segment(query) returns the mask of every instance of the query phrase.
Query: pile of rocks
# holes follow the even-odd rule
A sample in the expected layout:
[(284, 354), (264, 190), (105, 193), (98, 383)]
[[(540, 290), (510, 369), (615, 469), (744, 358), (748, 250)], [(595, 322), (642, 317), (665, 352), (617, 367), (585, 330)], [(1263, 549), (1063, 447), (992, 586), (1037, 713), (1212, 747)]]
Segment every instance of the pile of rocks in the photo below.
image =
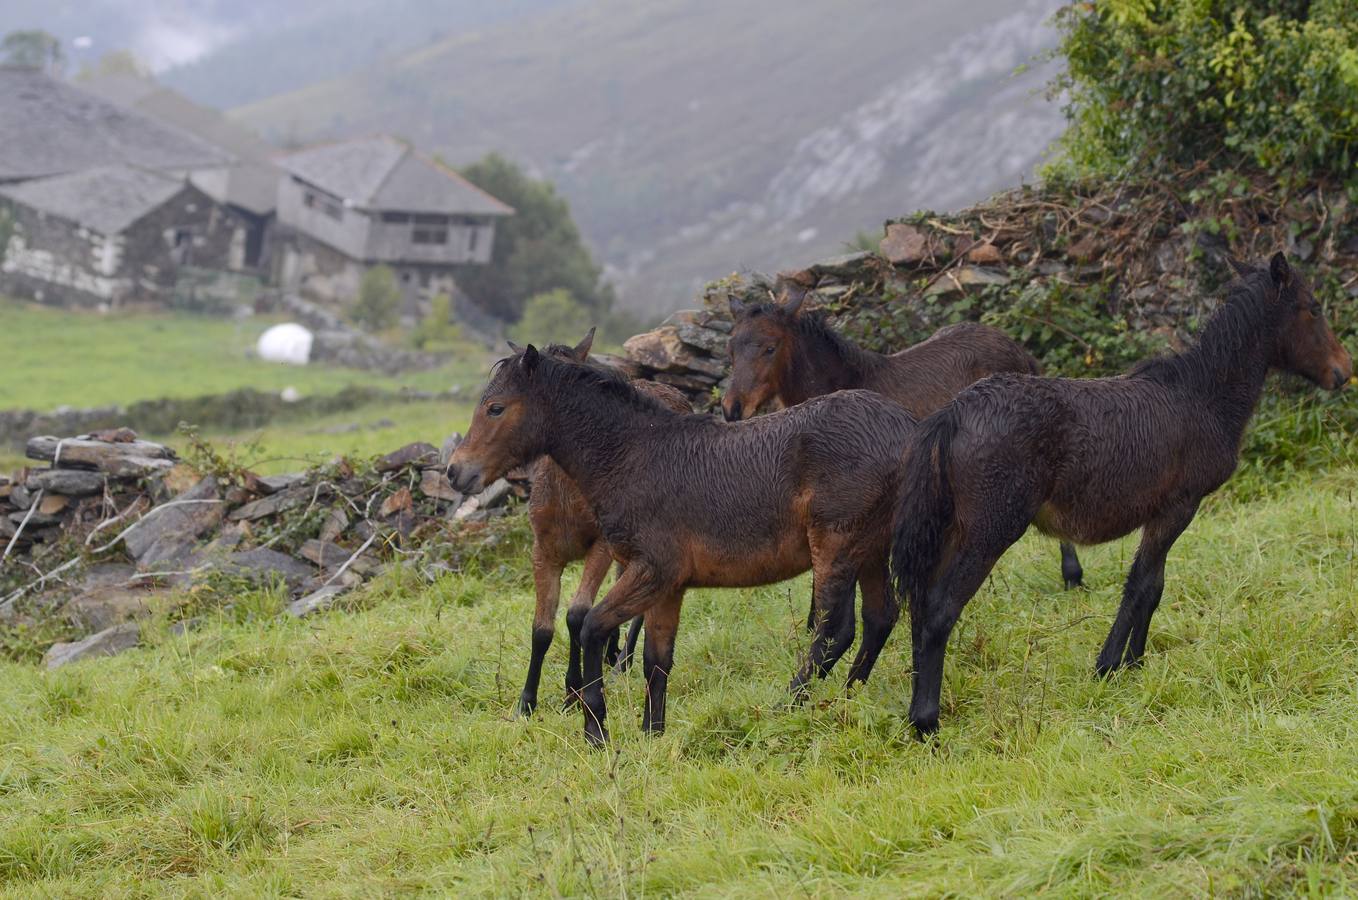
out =
[(106, 520), (108, 509), (131, 510), (131, 506), (151, 500), (142, 485), (174, 468), (176, 456), (163, 445), (137, 440), (135, 434), (124, 428), (76, 438), (37, 437), (28, 442), (27, 455), (32, 459), (50, 463), (46, 468), (25, 470), (9, 478), (0, 476), (0, 539), (4, 543), (6, 555), (27, 552), (33, 544), (50, 543), (81, 523)]
[(28, 444), (28, 457), (50, 465), (17, 472), (0, 486), (6, 556), (11, 564), (28, 555), (30, 566), (8, 569), (7, 595), (0, 595), (0, 624), (61, 623), (64, 640), (52, 646), (45, 661), (53, 667), (88, 656), (118, 652), (139, 642), (140, 620), (201, 585), (278, 585), (288, 593), (288, 613), (299, 617), (330, 606), (343, 593), (391, 564), (416, 564), (432, 575), (458, 565), (458, 536), (469, 526), (506, 513), (510, 498), (527, 496), (527, 482), (518, 472), (469, 497), (454, 489), (444, 470), (460, 438), (454, 434), (440, 449), (422, 442), (405, 446), (361, 470), (344, 459), (301, 473), (263, 477), (238, 468), (205, 475), (180, 462), (170, 448), (137, 439), (128, 429), (73, 438), (33, 438)]

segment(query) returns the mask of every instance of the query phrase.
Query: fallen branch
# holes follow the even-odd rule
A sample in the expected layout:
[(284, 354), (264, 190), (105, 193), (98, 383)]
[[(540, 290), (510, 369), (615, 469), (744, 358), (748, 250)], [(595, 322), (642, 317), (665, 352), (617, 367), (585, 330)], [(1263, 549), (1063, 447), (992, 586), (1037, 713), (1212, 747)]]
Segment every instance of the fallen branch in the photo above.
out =
[(9, 542), (0, 558), (1, 565), (9, 556), (29, 522), (36, 513), (45, 492), (40, 488), (33, 497), (27, 513)]
[(378, 533), (375, 529), (373, 534), (359, 547), (333, 575), (322, 584), (322, 588), (327, 587), (341, 577), (363, 552), (367, 550), (377, 538)]

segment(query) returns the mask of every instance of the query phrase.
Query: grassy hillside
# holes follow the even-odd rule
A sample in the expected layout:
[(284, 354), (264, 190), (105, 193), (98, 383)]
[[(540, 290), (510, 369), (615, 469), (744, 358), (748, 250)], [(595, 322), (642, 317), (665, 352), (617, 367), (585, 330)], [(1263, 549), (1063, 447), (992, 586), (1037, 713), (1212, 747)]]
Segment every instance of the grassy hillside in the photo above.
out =
[(1020, 4), (967, 0), (949, 4), (868, 0), (810, 2), (673, 0), (638, 5), (620, 0), (590, 0), (474, 31), (458, 32), (366, 69), (242, 107), (237, 115), (275, 140), (292, 141), (379, 130), (393, 131), (461, 163), (495, 149), (527, 162), (562, 188), (585, 232), (614, 267), (628, 306), (653, 312), (682, 304), (704, 280), (742, 266), (774, 267), (840, 250), (856, 231), (909, 208), (958, 206), (1022, 178), (1060, 126), (1060, 112), (1029, 96), (1044, 84), (1039, 73), (1013, 83), (1007, 76), (1055, 38), (1040, 25), (1055, 0), (1029, 0)]
[[(277, 596), (251, 594), (186, 638), (160, 637), (151, 648), (54, 672), (0, 663), (0, 891), (13, 895), (372, 895), (414, 891), (468, 895), (919, 895), (1257, 895), (1349, 893), (1358, 881), (1358, 670), (1354, 663), (1358, 565), (1357, 470), (1274, 487), (1266, 500), (1212, 499), (1173, 553), (1146, 666), (1103, 683), (1091, 677), (1092, 661), (1111, 618), (1134, 546), (1126, 540), (1085, 554), (1088, 592), (1058, 593), (1055, 545), (1029, 536), (1006, 557), (963, 617), (949, 660), (941, 741), (931, 748), (913, 740), (906, 721), (908, 632), (901, 626), (867, 689), (845, 698), (837, 676), (804, 708), (788, 709), (782, 687), (802, 649), (807, 579), (761, 590), (693, 592), (686, 605), (671, 690), (670, 733), (654, 740), (639, 735), (640, 677), (635, 671), (609, 684), (615, 746), (610, 754), (585, 750), (578, 716), (547, 708), (531, 722), (510, 718), (526, 659), (531, 589), (520, 537), (475, 572), (428, 584), (392, 576), (361, 597), (362, 610), (303, 622), (276, 620)], [(565, 655), (560, 641), (549, 656), (548, 684), (559, 685)]]

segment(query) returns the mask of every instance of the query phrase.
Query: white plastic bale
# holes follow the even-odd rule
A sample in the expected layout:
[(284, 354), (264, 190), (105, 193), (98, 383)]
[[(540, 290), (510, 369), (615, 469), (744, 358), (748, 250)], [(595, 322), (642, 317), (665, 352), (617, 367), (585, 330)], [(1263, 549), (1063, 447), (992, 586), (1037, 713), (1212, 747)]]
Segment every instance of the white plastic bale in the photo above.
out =
[(313, 341), (313, 333), (303, 326), (295, 323), (286, 323), (271, 327), (262, 334), (257, 345), (258, 356), (265, 361), (296, 365), (304, 365), (308, 364)]

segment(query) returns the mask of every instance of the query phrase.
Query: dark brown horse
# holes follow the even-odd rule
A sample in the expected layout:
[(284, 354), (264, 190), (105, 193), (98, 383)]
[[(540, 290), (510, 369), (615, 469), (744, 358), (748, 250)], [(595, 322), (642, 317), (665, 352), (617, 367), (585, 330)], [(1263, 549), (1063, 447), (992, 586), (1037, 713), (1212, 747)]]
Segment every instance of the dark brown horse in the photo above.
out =
[(799, 693), (813, 676), (824, 676), (854, 640), (853, 588), (862, 585), (863, 637), (849, 681), (866, 680), (899, 612), (887, 584), (886, 558), (902, 448), (916, 426), (909, 414), (870, 391), (844, 391), (748, 422), (724, 424), (711, 418), (678, 414), (615, 375), (529, 348), (498, 364), (449, 471), (460, 489), (472, 491), (526, 461), (549, 455), (577, 485), (600, 523), (604, 538), (625, 569), (606, 596), (586, 614), (581, 630), (586, 738), (596, 744), (606, 739), (602, 668), (606, 634), (635, 615), (644, 614), (647, 632), (643, 661), (647, 692), (643, 728), (663, 731), (666, 693), (682, 599), (688, 587), (763, 586), (813, 570), (817, 629), (808, 658), (791, 683)]
[(1277, 253), (1266, 268), (1236, 267), (1241, 276), (1230, 285), (1227, 302), (1211, 317), (1196, 345), (1182, 354), (1144, 362), (1122, 377), (1081, 380), (997, 374), (976, 384), (921, 424), (906, 455), (906, 474), (894, 528), (892, 563), (897, 589), (910, 597), (915, 680), (909, 718), (922, 735), (937, 730), (945, 645), (962, 610), (1002, 554), (1033, 524), (1042, 532), (1085, 544), (1104, 543), (1142, 528), (1141, 542), (1126, 582), (1122, 602), (1095, 668), (1102, 675), (1143, 659), (1150, 620), (1162, 597), (1166, 554), (1194, 516), (1202, 499), (1222, 485), (1236, 468), (1242, 438), (1270, 368), (1296, 373), (1327, 389), (1340, 389), (1352, 375), (1352, 359), (1335, 337), (1307, 282)]
[[(601, 535), (600, 526), (583, 495), (568, 475), (547, 456), (534, 463), (531, 472), (532, 486), (528, 506), (533, 538), (532, 561), (536, 600), (529, 667), (519, 705), (519, 713), (529, 716), (536, 707), (542, 664), (553, 639), (563, 571), (570, 562), (584, 559), (581, 581), (566, 611), (570, 642), (566, 683), (566, 704), (577, 701), (582, 684), (579, 629), (596, 596), (612, 562), (612, 554)], [(679, 390), (656, 382), (638, 381), (636, 387), (677, 412), (692, 413), (691, 404)], [(630, 662), (641, 623), (637, 618), (629, 632), (625, 647), (619, 651), (616, 630), (608, 637), (608, 655), (622, 670)], [(578, 362), (588, 362), (594, 329), (575, 348), (553, 347), (549, 351)]]
[[(732, 365), (731, 382), (721, 404), (727, 420), (742, 420), (772, 398), (788, 407), (837, 390), (859, 388), (881, 393), (920, 420), (943, 407), (962, 389), (989, 375), (1000, 373), (1040, 374), (1039, 361), (999, 329), (977, 323), (960, 323), (942, 328), (926, 340), (889, 356), (861, 348), (833, 329), (822, 313), (803, 310), (807, 289), (793, 285), (786, 289), (781, 303), (745, 303), (733, 298), (729, 305), (735, 322), (729, 346)], [(1063, 582), (1067, 589), (1082, 585), (1083, 571), (1073, 544), (1063, 541), (1060, 545)]]

